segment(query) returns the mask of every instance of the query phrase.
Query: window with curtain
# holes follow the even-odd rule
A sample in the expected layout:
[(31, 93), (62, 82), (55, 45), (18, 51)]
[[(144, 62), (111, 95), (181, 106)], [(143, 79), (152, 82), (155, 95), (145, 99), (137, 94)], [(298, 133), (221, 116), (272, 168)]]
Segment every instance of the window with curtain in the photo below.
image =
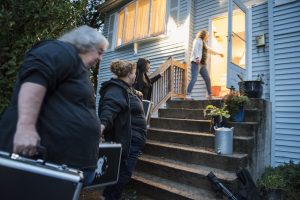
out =
[(125, 14), (124, 16), (125, 11), (123, 10), (121, 11), (120, 11), (119, 15), (118, 24), (117, 39), (116, 45), (118, 46), (122, 44), (123, 35), (124, 19)]
[(164, 33), (165, 29), (165, 24), (166, 6), (166, 0), (152, 0), (152, 6), (150, 24), (150, 33), (153, 37), (154, 36)]
[(165, 33), (166, 4), (167, 0), (137, 0), (126, 5), (119, 13), (118, 20), (118, 26), (116, 46), (119, 46), (124, 44), (133, 42), (136, 40), (146, 38), (152, 36), (157, 36)]

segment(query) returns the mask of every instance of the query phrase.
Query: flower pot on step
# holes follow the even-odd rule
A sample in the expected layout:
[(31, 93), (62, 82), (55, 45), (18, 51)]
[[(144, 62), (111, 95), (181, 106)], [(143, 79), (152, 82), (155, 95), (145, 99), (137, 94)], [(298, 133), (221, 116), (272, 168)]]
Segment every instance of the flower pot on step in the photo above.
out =
[(238, 83), (239, 87), (239, 91), (241, 95), (244, 95), (248, 97), (249, 98), (261, 98), (263, 93), (263, 82), (261, 81), (256, 80), (253, 80), (249, 81), (243, 81)]
[(244, 120), (245, 115), (244, 112), (245, 114), (244, 107), (245, 106), (240, 106), (238, 111), (234, 116), (233, 114), (231, 120), (235, 122), (243, 122)]

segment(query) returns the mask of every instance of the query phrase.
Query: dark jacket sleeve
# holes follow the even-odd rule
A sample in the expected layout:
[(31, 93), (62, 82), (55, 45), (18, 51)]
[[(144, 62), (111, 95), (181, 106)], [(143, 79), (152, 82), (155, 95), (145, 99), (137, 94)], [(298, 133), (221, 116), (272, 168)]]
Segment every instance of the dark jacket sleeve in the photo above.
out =
[(119, 113), (127, 109), (128, 109), (128, 104), (126, 94), (123, 89), (120, 88), (116, 86), (111, 86), (105, 89), (107, 90), (101, 95), (99, 104), (98, 115), (102, 124), (105, 126), (105, 130), (111, 130), (112, 127), (115, 119)]
[(159, 73), (158, 75), (157, 75), (154, 77), (150, 79), (151, 84), (152, 84), (158, 80), (161, 76)]

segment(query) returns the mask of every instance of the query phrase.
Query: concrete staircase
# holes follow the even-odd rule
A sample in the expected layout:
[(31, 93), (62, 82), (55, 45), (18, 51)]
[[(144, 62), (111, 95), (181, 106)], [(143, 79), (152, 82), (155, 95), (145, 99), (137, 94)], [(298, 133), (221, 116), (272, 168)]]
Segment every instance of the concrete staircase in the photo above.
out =
[(152, 118), (150, 122), (150, 127), (148, 130), (148, 139), (144, 150), (144, 154), (140, 157), (132, 179), (132, 183), (136, 190), (158, 200), (174, 199), (178, 200), (185, 199), (201, 200), (212, 199), (218, 199), (212, 187), (211, 183), (206, 176), (212, 170), (218, 178), (232, 191), (238, 191), (238, 182), (235, 172), (242, 167), (247, 167), (251, 172), (255, 180), (261, 173), (268, 159), (266, 155), (270, 149), (266, 148), (267, 142), (265, 141), (268, 136), (266, 133), (266, 108), (267, 103), (262, 100), (251, 100), (251, 104), (247, 106), (245, 122), (227, 122), (228, 127), (234, 126), (234, 154), (223, 156), (219, 155), (214, 152), (214, 135), (209, 132), (210, 121), (204, 118), (203, 113), (203, 109), (206, 105), (211, 104), (220, 106), (221, 100), (213, 100), (205, 101), (168, 101), (166, 109), (159, 109), (158, 118)]

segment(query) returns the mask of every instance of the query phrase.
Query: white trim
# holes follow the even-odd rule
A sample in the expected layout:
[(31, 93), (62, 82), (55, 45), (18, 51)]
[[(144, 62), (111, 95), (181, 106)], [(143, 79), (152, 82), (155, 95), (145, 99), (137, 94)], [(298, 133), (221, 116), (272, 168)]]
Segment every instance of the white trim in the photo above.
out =
[(273, 20), (273, 1), (268, 0), (268, 9), (269, 37), (269, 66), (270, 74), (269, 78), (270, 84), (270, 100), (272, 105), (271, 114), (272, 123), (271, 131), (272, 129), (271, 136), (271, 165), (274, 166), (275, 166), (275, 151), (274, 153), (275, 145), (275, 97), (275, 93), (274, 95), (275, 87), (275, 78), (274, 59), (273, 61), (274, 55), (274, 39)]
[(232, 2), (233, 4), (232, 0), (229, 0), (228, 3), (228, 31), (227, 29), (228, 34), (227, 41), (228, 41), (227, 46), (227, 74), (226, 83), (226, 87), (229, 88), (231, 87), (230, 80), (230, 75), (229, 77), (230, 70), (229, 72), (231, 59), (232, 57), (231, 43), (232, 37), (231, 39), (232, 31), (232, 11), (233, 13), (232, 7), (233, 9)]
[[(109, 52), (114, 50), (116, 46), (116, 40), (117, 30), (116, 32), (117, 28), (118, 15), (119, 16), (117, 13), (112, 13), (114, 14), (109, 15), (109, 21), (108, 25), (107, 38), (108, 39), (109, 34), (112, 33), (112, 40), (110, 44), (110, 48), (105, 51), (108, 52)], [(109, 31), (111, 23), (111, 16), (114, 16), (113, 26), (113, 30), (111, 32)]]
[(114, 50), (116, 46), (117, 33), (118, 25), (118, 21), (119, 17), (117, 16), (120, 16), (116, 13), (113, 14), (115, 15), (114, 22), (114, 26), (113, 30), (114, 28), (113, 39), (112, 45), (113, 49), (110, 50)]
[(247, 51), (246, 60), (247, 58), (246, 64), (246, 68), (247, 72), (246, 72), (248, 80), (252, 80), (252, 8), (248, 8), (247, 15), (248, 15), (247, 17), (246, 30), (248, 37), (246, 37), (246, 49), (247, 47), (246, 53)]
[[(189, 50), (190, 46), (190, 31), (192, 31), (192, 36), (193, 34), (193, 28), (195, 27), (191, 28), (192, 22), (193, 24), (194, 17), (191, 16), (192, 8), (192, 1), (188, 1), (187, 6), (187, 12), (189, 15), (189, 19), (185, 19), (189, 21), (184, 23), (188, 23), (187, 27), (189, 28), (187, 39), (187, 43), (185, 51), (185, 61), (189, 67), (190, 54)], [(180, 11), (180, 7), (178, 10), (178, 14)]]
[(297, 0), (274, 0), (274, 6), (279, 6), (285, 4), (292, 3), (290, 2), (294, 2)]
[[(212, 21), (215, 19), (221, 18), (225, 18), (227, 17), (228, 19), (228, 15), (229, 13), (227, 12), (225, 12), (220, 14), (214, 15), (209, 17), (208, 24), (209, 22), (208, 27), (209, 35), (210, 35), (208, 43), (209, 47), (212, 47), (212, 35), (213, 37), (212, 28)], [(210, 63), (207, 63), (209, 75), (211, 72), (211, 62), (208, 62)], [(226, 63), (226, 77), (227, 75), (227, 67), (228, 67)], [(210, 57), (210, 61), (211, 61), (211, 54), (207, 55)]]
[(151, 24), (151, 20), (152, 6), (152, 0), (150, 0), (149, 11), (149, 15), (148, 26), (148, 30), (147, 34), (149, 34), (147, 36), (149, 37), (150, 36)]

